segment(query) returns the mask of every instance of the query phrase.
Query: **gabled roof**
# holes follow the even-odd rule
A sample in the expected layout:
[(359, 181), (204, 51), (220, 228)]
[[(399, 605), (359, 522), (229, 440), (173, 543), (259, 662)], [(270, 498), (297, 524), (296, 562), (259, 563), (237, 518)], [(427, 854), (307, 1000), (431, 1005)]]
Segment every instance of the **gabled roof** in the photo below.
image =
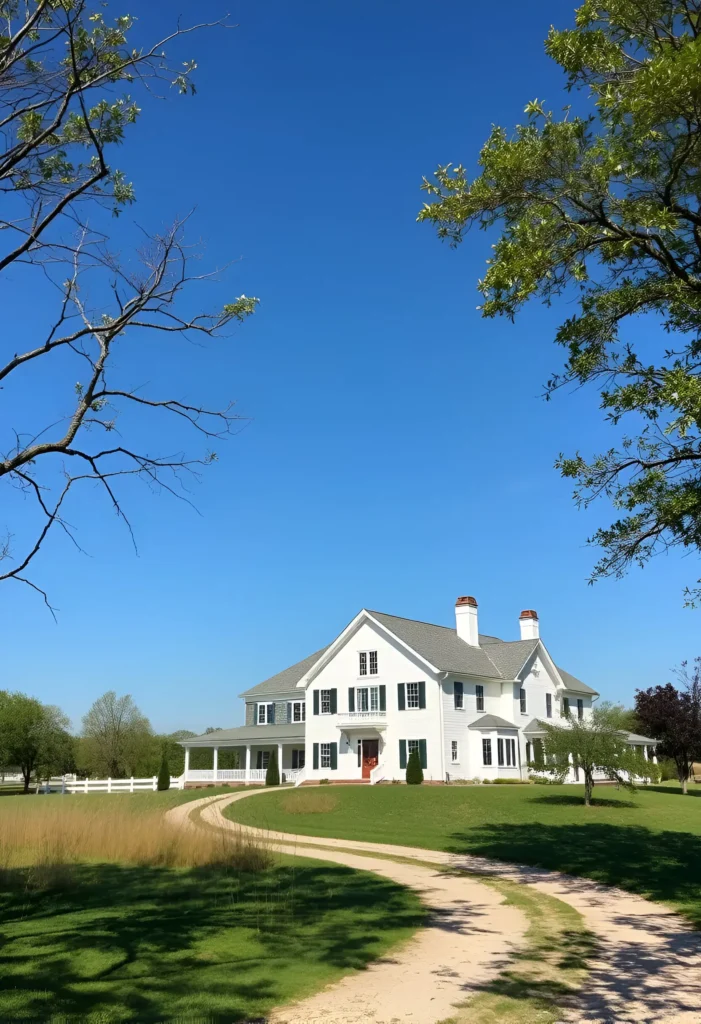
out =
[(218, 745), (229, 746), (251, 743), (257, 746), (263, 746), (287, 740), (293, 741), (298, 740), (303, 744), (305, 733), (304, 723), (284, 723), (279, 725), (253, 726), (245, 726), (219, 730), (193, 737), (179, 742), (183, 746), (197, 746), (214, 747)]
[[(456, 629), (368, 610), (367, 614), (438, 671), (498, 680), (514, 680), (540, 643), (539, 639), (507, 641), (489, 635), (479, 634), (480, 647), (474, 647), (459, 638)], [(294, 692), (297, 685), (332, 645), (328, 645), (312, 655), (259, 684), (243, 692), (240, 697), (263, 697)], [(559, 673), (568, 691), (586, 694), (598, 694), (593, 689), (558, 667)]]
[(469, 725), (468, 729), (480, 730), (493, 729), (508, 729), (515, 730), (519, 727), (513, 722), (510, 722), (498, 716), (489, 714), (482, 716), (474, 722)]
[(441, 671), (500, 678), (500, 672), (484, 651), (480, 648), (471, 646), (459, 638), (454, 628), (440, 626), (369, 610), (370, 615), (387, 628), (417, 653)]
[(563, 681), (565, 688), (569, 691), (593, 695), (598, 695), (598, 691), (593, 689), (566, 671), (558, 667), (558, 671)]
[(315, 653), (290, 667), (238, 695), (242, 698), (251, 695), (261, 696), (287, 693), (295, 690), (296, 685), (328, 648), (324, 647)]

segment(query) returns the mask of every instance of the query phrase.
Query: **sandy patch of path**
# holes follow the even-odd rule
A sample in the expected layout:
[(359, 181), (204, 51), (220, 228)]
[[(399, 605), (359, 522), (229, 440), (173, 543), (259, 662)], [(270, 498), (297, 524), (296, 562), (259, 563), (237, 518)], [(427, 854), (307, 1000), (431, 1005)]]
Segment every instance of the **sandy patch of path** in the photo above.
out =
[[(503, 970), (521, 942), (528, 923), (520, 910), (504, 904), (502, 894), (476, 880), (443, 873), (439, 864), (435, 869), (416, 863), (402, 863), (355, 854), (330, 845), (322, 847), (299, 847), (286, 836), (276, 837), (266, 834), (266, 844), (281, 852), (327, 861), (377, 874), (418, 891), (431, 912), (428, 925), (405, 944), (363, 971), (350, 974), (310, 997), (271, 1012), (269, 1024), (384, 1024), (435, 1024), (454, 1015), (456, 1007)], [(240, 828), (221, 814), (221, 808), (236, 799), (255, 795), (244, 792), (225, 797), (215, 797), (183, 804), (167, 813), (170, 820), (186, 826), (194, 824), (189, 817), (196, 810), (208, 824), (227, 830)]]
[[(577, 1008), (564, 1015), (568, 1020), (598, 1024), (701, 1024), (701, 934), (695, 931), (677, 914), (659, 904), (595, 882), (554, 872), (479, 858), (393, 845), (300, 836), (265, 831), (233, 825), (253, 834), (262, 834), (268, 841), (287, 844), (313, 844), (318, 849), (355, 850), (403, 857), (500, 877), (531, 886), (572, 906), (581, 913), (587, 926), (599, 938), (599, 953), (590, 963), (591, 971)], [(221, 814), (222, 807), (231, 802), (256, 795), (252, 790), (225, 797), (204, 812), (212, 823), (222, 827), (231, 827), (232, 823)], [(421, 1016), (395, 1019), (421, 1021)], [(298, 853), (308, 855), (308, 849), (300, 849)]]

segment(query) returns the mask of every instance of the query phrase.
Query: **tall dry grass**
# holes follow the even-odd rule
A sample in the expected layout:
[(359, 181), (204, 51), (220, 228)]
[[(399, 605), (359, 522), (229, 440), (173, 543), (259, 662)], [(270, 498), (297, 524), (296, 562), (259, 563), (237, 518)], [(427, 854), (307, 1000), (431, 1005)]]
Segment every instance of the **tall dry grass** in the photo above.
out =
[(71, 865), (88, 862), (105, 862), (174, 868), (215, 867), (244, 871), (260, 871), (271, 863), (271, 855), (264, 846), (241, 834), (178, 827), (165, 819), (162, 809), (135, 814), (123, 801), (124, 797), (116, 796), (111, 803), (94, 806), (80, 802), (80, 797), (47, 798), (24, 798), (0, 810), (0, 870), (6, 880), (17, 869), (28, 868), (39, 878), (38, 869), (44, 869), (48, 877), (54, 874), (57, 880), (66, 878)]

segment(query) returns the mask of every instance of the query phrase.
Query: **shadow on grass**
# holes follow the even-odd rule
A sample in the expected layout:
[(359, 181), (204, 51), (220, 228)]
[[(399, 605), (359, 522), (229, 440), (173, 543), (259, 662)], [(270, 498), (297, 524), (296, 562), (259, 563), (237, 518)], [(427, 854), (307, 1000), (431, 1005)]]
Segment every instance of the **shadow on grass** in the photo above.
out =
[(687, 794), (684, 794), (680, 785), (674, 787), (650, 785), (645, 787), (646, 791), (651, 791), (666, 794), (664, 795), (701, 797), (701, 785), (689, 781)]
[(32, 890), (27, 871), (4, 872), (0, 894), (0, 1017), (1, 1021), (65, 1018), (147, 1022), (178, 1019), (236, 1022), (263, 1017), (270, 1007), (292, 997), (317, 977), (327, 981), (329, 965), (344, 970), (364, 967), (382, 951), (392, 931), (420, 926), (425, 917), (415, 897), (390, 881), (331, 865), (315, 867), (278, 865), (254, 876), (206, 869), (183, 871), (103, 864), (71, 866), (69, 879), (56, 874), (62, 889)]
[[(585, 807), (583, 796), (574, 794), (544, 794), (530, 800), (531, 803), (555, 806), (574, 806)], [(592, 807), (637, 808), (638, 804), (629, 800), (604, 798), (596, 796), (592, 798)]]
[(590, 822), (579, 825), (525, 824), (490, 824), (451, 836), (450, 852), (476, 855), (569, 873), (665, 902), (675, 903), (697, 929), (701, 929), (701, 836), (675, 831), (653, 832), (643, 827)]

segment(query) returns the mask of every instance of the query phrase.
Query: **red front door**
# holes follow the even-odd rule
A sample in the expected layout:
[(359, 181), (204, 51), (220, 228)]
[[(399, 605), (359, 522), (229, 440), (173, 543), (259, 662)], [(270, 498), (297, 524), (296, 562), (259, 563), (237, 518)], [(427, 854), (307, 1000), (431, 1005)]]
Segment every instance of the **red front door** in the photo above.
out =
[(370, 779), (370, 774), (372, 769), (377, 766), (379, 758), (379, 740), (362, 740), (362, 779)]

